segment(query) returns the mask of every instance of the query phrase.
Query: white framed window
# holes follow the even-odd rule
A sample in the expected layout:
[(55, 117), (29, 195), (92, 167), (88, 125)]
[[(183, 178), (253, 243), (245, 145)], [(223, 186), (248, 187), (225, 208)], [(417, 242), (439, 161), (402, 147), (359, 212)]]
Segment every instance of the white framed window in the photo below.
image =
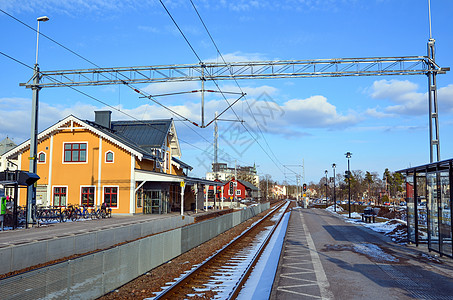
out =
[(103, 189), (103, 203), (104, 203), (110, 207), (113, 208), (118, 208), (119, 192), (119, 187), (117, 186), (104, 186)]
[(241, 195), (241, 190), (236, 190), (236, 195)]
[(87, 153), (88, 155), (87, 146), (88, 142), (67, 142), (63, 143), (63, 163), (87, 163)]
[(105, 154), (105, 162), (108, 163), (114, 163), (114, 152), (109, 150), (109, 152), (108, 150)]
[(95, 203), (96, 187), (94, 186), (81, 186), (81, 190), (80, 205), (84, 205), (87, 207), (94, 207)]
[(54, 186), (53, 189), (53, 206), (58, 207), (65, 207), (67, 204), (67, 199), (68, 187), (66, 186)]

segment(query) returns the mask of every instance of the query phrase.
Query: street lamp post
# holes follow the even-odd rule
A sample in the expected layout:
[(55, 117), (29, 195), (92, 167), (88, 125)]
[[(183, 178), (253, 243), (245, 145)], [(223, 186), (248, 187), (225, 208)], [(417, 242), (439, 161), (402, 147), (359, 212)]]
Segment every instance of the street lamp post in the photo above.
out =
[(344, 154), (348, 160), (348, 172), (347, 176), (348, 180), (348, 204), (349, 214), (349, 218), (351, 218), (351, 181), (350, 164), (350, 159), (352, 155), (351, 151)]
[[(45, 22), (49, 20), (48, 16), (38, 17), (37, 19), (38, 23), (37, 30), (36, 58), (34, 67), (34, 71), (32, 91), (32, 104), (31, 127), (30, 149), (29, 166), (29, 173), (36, 173), (37, 169), (37, 147), (38, 125), (39, 96), (39, 76), (38, 55), (39, 33), (39, 26), (40, 22)], [(28, 227), (30, 223), (33, 223), (33, 219), (32, 208), (36, 201), (36, 189), (34, 185), (28, 186), (27, 195), (27, 208), (26, 227)]]
[(335, 185), (335, 172), (336, 164), (334, 163), (332, 164), (333, 172), (333, 194), (334, 208), (334, 212), (336, 212), (336, 202)]
[(326, 182), (325, 181), (326, 191), (326, 208), (328, 205), (328, 198), (327, 200), (328, 193), (327, 188), (328, 190), (328, 179), (327, 174), (328, 176), (328, 172), (329, 171), (325, 170)]

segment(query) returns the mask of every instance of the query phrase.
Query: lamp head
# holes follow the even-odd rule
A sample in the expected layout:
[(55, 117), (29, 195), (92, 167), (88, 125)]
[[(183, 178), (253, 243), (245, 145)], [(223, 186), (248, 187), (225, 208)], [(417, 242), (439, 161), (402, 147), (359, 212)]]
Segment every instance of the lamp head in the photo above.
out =
[(347, 152), (346, 154), (345, 152), (346, 158), (351, 158), (352, 154), (351, 152)]
[(334, 168), (336, 168), (336, 164), (334, 163), (332, 164), (332, 168), (336, 169)]
[(43, 17), (38, 17), (37, 20), (39, 23), (40, 21), (45, 22), (49, 20), (50, 19), (46, 16), (41, 16)]

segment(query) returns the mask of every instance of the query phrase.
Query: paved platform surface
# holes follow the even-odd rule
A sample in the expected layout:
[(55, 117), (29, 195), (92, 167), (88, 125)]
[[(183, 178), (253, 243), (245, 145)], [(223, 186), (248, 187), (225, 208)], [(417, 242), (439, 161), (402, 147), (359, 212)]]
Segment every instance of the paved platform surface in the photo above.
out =
[[(173, 212), (168, 214), (154, 214), (127, 216), (115, 215), (110, 218), (90, 220), (81, 220), (73, 222), (54, 223), (47, 225), (25, 229), (21, 229), (0, 231), (0, 247), (4, 247), (10, 245), (15, 245), (53, 238), (85, 233), (100, 230), (145, 222), (151, 222), (158, 219), (173, 217), (181, 215), (177, 212)], [(186, 212), (184, 215), (194, 217), (213, 212), (209, 211), (207, 212), (200, 212), (196, 214), (192, 212)]]
[[(292, 211), (285, 242), (272, 292), (271, 299), (453, 299), (453, 259), (444, 257), (435, 262), (422, 255), (425, 248), (418, 249), (413, 246), (406, 246), (393, 243), (390, 238), (358, 225), (347, 223), (341, 218), (331, 213), (321, 209), (297, 209)], [(430, 255), (435, 256), (431, 251)]]

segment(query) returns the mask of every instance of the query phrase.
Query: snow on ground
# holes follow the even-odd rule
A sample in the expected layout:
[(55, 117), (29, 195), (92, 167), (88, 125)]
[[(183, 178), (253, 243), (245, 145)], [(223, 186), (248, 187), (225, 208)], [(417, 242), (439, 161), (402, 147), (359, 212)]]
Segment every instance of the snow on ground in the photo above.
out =
[(282, 249), (290, 214), (286, 213), (269, 242), (246, 282), (239, 295), (238, 294), (238, 299), (269, 299), (281, 252)]
[[(289, 213), (283, 214), (289, 204), (289, 201), (271, 219), (275, 221), (283, 215), (282, 220), (272, 236), (261, 257), (255, 266), (237, 299), (265, 299), (269, 298), (284, 239), (289, 218)], [(244, 249), (234, 258), (211, 276), (211, 280), (207, 283), (193, 289), (195, 293), (185, 296), (190, 297), (205, 297), (204, 291), (214, 291), (216, 294), (213, 299), (226, 299), (245, 270), (250, 263), (253, 257), (270, 232), (272, 228), (270, 225), (255, 238), (254, 244)], [(177, 281), (186, 276), (199, 266), (195, 265), (192, 269), (182, 274), (172, 282), (168, 282), (162, 289), (168, 288)], [(151, 297), (144, 300), (151, 300), (156, 297)], [(156, 296), (162, 292), (155, 292)], [(209, 260), (212, 256), (205, 260)]]
[[(331, 212), (335, 212), (335, 206), (332, 205), (332, 206), (327, 207), (326, 210)], [(343, 208), (342, 207), (338, 205), (337, 207), (336, 205), (336, 211), (338, 212), (342, 212), (343, 210)]]
[(378, 246), (374, 244), (370, 243), (363, 243), (359, 244), (354, 244), (353, 246), (353, 250), (358, 253), (360, 253), (373, 258), (374, 259), (383, 262), (387, 261), (392, 262), (398, 262), (399, 260), (393, 256), (385, 252)]
[[(386, 235), (391, 237), (394, 242), (399, 243), (405, 243), (407, 236), (407, 224), (405, 221), (396, 219), (388, 220), (384, 222), (368, 223), (363, 222), (361, 218), (361, 214), (354, 212), (351, 213), (351, 218), (349, 218), (349, 214), (339, 214), (340, 211), (338, 205), (336, 214), (344, 218), (346, 222), (361, 225), (372, 230)], [(335, 213), (333, 210), (333, 206), (330, 206), (325, 209), (331, 213)]]

